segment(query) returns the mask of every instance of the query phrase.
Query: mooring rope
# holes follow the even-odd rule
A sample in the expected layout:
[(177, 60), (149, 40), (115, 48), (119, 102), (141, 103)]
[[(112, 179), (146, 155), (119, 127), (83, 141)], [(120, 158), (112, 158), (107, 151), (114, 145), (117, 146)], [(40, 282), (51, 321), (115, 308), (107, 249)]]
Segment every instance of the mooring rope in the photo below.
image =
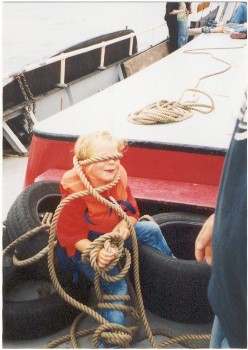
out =
[[(130, 113), (127, 118), (129, 121), (135, 124), (145, 125), (158, 124), (166, 124), (174, 122), (179, 122), (187, 119), (192, 116), (194, 111), (198, 111), (199, 113), (206, 114), (211, 113), (215, 108), (213, 99), (210, 95), (203, 91), (197, 89), (201, 81), (208, 78), (221, 74), (229, 70), (232, 66), (230, 63), (213, 55), (212, 53), (207, 52), (203, 52), (203, 50), (238, 49), (242, 48), (247, 45), (245, 43), (243, 46), (235, 47), (211, 48), (189, 49), (184, 51), (183, 53), (190, 54), (203, 54), (208, 55), (212, 58), (227, 65), (227, 67), (220, 71), (209, 74), (199, 78), (193, 89), (185, 89), (178, 101), (159, 100), (159, 101), (150, 104), (139, 110), (135, 112)], [(191, 91), (200, 94), (204, 95), (210, 100), (210, 104), (198, 104), (194, 102), (182, 102), (184, 94), (189, 91)]]
[[(48, 343), (47, 348), (52, 348), (70, 340), (74, 348), (78, 348), (77, 338), (93, 334), (93, 346), (98, 348), (100, 338), (111, 344), (116, 344), (122, 347), (129, 347), (135, 337), (136, 340), (143, 339), (148, 339), (152, 348), (162, 348), (174, 343), (177, 343), (189, 348), (200, 348), (195, 342), (197, 340), (209, 340), (211, 336), (207, 334), (191, 335), (174, 335), (166, 330), (152, 330), (149, 325), (144, 307), (141, 291), (139, 275), (138, 245), (134, 228), (126, 213), (122, 209), (119, 204), (104, 198), (100, 194), (116, 185), (120, 177), (118, 173), (112, 182), (106, 185), (96, 188), (91, 186), (81, 168), (82, 165), (88, 164), (109, 159), (116, 159), (121, 157), (122, 153), (116, 153), (101, 157), (79, 161), (75, 156), (73, 162), (75, 167), (82, 182), (84, 183), (86, 190), (70, 195), (60, 202), (54, 214), (50, 213), (45, 214), (42, 225), (29, 231), (25, 234), (13, 242), (4, 250), (4, 254), (10, 253), (17, 244), (39, 232), (50, 227), (50, 233), (47, 250), (48, 254), (48, 266), (51, 279), (56, 289), (62, 298), (81, 312), (74, 321), (71, 327), (70, 334)], [(98, 308), (109, 308), (123, 311), (132, 316), (136, 321), (137, 325), (126, 326), (110, 323), (91, 307), (81, 303), (74, 299), (64, 291), (56, 275), (54, 263), (54, 248), (56, 244), (56, 224), (61, 211), (70, 201), (90, 194), (99, 201), (117, 212), (119, 216), (127, 222), (132, 240), (133, 252), (134, 288), (128, 280), (126, 275), (129, 269), (131, 262), (130, 252), (124, 248), (124, 242), (118, 232), (114, 232), (105, 234), (91, 243), (89, 248), (82, 255), (82, 260), (90, 263), (95, 270), (95, 284), (96, 294), (99, 300)], [(130, 292), (135, 303), (137, 310), (130, 306), (110, 303), (109, 301), (117, 300), (130, 301), (130, 295), (122, 296), (102, 295), (99, 283), (100, 276), (111, 282), (115, 281), (121, 278), (126, 278)], [(117, 256), (107, 267), (103, 269), (98, 266), (96, 259), (97, 253), (103, 246), (107, 249), (114, 246), (117, 252)], [(93, 327), (86, 330), (76, 331), (86, 313), (102, 324), (98, 327)], [(119, 274), (115, 276), (110, 276), (106, 273), (118, 263), (119, 270)], [(165, 335), (168, 339), (159, 344), (155, 342), (154, 335)], [(140, 328), (143, 324), (145, 334), (137, 336), (137, 332)], [(124, 267), (120, 264), (119, 259), (125, 257), (125, 262)], [(148, 221), (151, 217), (148, 214), (141, 218)], [(194, 339), (194, 344), (188, 341)], [(39, 254), (36, 254), (36, 261)], [(26, 262), (30, 263), (29, 258)]]
[(183, 103), (181, 102), (183, 95), (180, 99), (179, 102), (175, 101), (160, 100), (160, 101), (151, 104), (140, 110), (130, 114), (127, 119), (133, 123), (146, 125), (151, 124), (155, 124), (160, 123), (162, 124), (174, 122), (179, 122), (184, 120), (192, 116), (193, 111), (197, 111), (203, 114), (211, 113), (214, 109), (214, 102), (210, 95), (202, 91), (195, 89), (188, 89), (184, 92), (190, 91), (199, 93), (206, 96), (210, 100), (210, 104), (200, 104), (189, 102)]

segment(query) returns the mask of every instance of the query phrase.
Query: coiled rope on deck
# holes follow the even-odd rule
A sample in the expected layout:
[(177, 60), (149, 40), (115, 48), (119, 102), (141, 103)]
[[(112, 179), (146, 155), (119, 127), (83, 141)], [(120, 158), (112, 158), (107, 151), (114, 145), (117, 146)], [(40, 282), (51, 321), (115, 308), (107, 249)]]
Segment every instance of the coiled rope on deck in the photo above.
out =
[(133, 113), (129, 113), (128, 120), (137, 124), (155, 124), (159, 123), (164, 124), (174, 122), (179, 122), (184, 120), (192, 116), (193, 111), (197, 111), (203, 114), (211, 113), (214, 109), (214, 102), (212, 98), (206, 93), (202, 91), (195, 89), (188, 89), (184, 91), (188, 91), (197, 92), (208, 97), (210, 104), (200, 104), (188, 102), (184, 103), (181, 102), (182, 97), (179, 101), (180, 102), (174, 101), (161, 100), (155, 103), (153, 103), (138, 111)]
[[(226, 50), (243, 48), (247, 44), (243, 44), (245, 45), (234, 47), (226, 47), (216, 48), (216, 47), (192, 49), (186, 50), (182, 53), (191, 54), (200, 54), (209, 55), (213, 59), (218, 61), (224, 63), (227, 67), (222, 70), (200, 77), (197, 82), (194, 88), (185, 90), (182, 95), (178, 101), (174, 101), (162, 100), (152, 103), (137, 111), (129, 114), (127, 118), (129, 121), (135, 124), (145, 125), (158, 124), (166, 124), (174, 122), (179, 122), (185, 120), (189, 118), (193, 115), (193, 111), (197, 111), (203, 114), (207, 114), (212, 112), (215, 108), (213, 99), (210, 95), (203, 91), (197, 89), (197, 88), (202, 80), (221, 74), (231, 69), (232, 65), (228, 62), (213, 55), (212, 53), (206, 52), (206, 50), (217, 50), (226, 49)], [(210, 104), (200, 104), (189, 102), (182, 103), (183, 95), (188, 91), (204, 95), (210, 100)]]

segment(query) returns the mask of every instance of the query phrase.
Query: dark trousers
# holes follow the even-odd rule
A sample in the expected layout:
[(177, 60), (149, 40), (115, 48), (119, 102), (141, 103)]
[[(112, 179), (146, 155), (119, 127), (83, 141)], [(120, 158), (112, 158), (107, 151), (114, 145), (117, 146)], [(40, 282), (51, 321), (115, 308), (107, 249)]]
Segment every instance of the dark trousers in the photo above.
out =
[(169, 32), (169, 36), (170, 42), (169, 40), (170, 53), (178, 49), (178, 29), (177, 16), (172, 16), (176, 18), (166, 20)]

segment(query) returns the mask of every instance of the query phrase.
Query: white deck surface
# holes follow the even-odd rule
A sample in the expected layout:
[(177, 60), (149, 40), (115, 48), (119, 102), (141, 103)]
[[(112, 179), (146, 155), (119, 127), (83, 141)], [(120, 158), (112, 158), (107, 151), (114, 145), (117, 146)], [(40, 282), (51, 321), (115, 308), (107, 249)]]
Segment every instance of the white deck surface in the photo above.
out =
[[(228, 147), (236, 118), (238, 114), (246, 84), (246, 40), (231, 39), (228, 34), (202, 34), (180, 49), (156, 63), (153, 64), (142, 71), (114, 85), (35, 125), (35, 131), (53, 134), (70, 135), (78, 135), (97, 130), (107, 130), (119, 137), (129, 140), (146, 141), (170, 144), (188, 145), (224, 149)], [(215, 110), (206, 115), (195, 112), (192, 117), (182, 122), (162, 125), (138, 125), (130, 123), (127, 119), (128, 114), (143, 108), (149, 104), (163, 99), (171, 101), (178, 100), (185, 89), (194, 88), (201, 77), (224, 70), (227, 65), (210, 57), (209, 53), (231, 64), (231, 69), (222, 74), (216, 75), (201, 81), (198, 88), (211, 96), (215, 104)], [(203, 49), (206, 54), (194, 54), (184, 53), (187, 49)], [(209, 101), (205, 99), (197, 101), (209, 104)], [(192, 99), (192, 92), (186, 99)]]

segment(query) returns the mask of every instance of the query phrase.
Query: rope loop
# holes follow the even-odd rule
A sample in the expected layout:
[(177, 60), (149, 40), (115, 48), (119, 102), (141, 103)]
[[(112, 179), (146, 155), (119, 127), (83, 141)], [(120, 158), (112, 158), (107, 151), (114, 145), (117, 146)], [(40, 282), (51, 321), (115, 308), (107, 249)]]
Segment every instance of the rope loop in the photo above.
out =
[[(118, 232), (113, 232), (102, 235), (91, 243), (88, 248), (85, 249), (82, 255), (82, 261), (86, 263), (90, 263), (94, 270), (103, 278), (107, 281), (111, 282), (115, 282), (119, 280), (124, 277), (127, 273), (131, 265), (131, 255), (129, 251), (124, 247), (124, 242), (122, 238)], [(116, 256), (109, 265), (108, 264), (105, 268), (101, 268), (98, 266), (97, 259), (99, 252), (103, 247), (108, 251), (110, 247), (114, 247), (116, 251)], [(125, 255), (126, 257), (125, 265), (120, 273), (114, 276), (107, 275), (107, 272), (111, 270), (115, 266), (116, 266), (122, 255)]]

